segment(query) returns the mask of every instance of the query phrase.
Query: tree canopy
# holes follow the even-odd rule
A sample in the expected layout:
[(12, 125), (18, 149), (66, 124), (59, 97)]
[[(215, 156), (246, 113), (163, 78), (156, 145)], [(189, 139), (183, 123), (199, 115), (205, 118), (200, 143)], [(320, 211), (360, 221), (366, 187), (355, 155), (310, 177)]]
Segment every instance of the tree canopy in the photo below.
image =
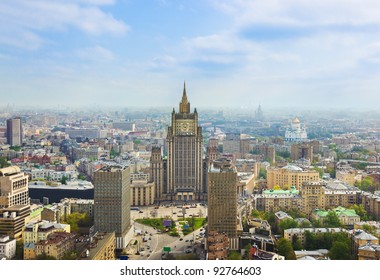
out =
[(291, 242), (284, 238), (280, 238), (277, 243), (278, 254), (284, 256), (286, 260), (295, 260), (296, 258)]

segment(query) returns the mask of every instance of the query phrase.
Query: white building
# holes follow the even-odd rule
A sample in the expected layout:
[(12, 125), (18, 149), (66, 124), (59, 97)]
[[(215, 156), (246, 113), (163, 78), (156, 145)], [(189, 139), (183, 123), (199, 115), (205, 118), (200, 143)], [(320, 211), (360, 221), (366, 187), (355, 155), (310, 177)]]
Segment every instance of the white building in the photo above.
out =
[(301, 126), (301, 124), (298, 118), (294, 118), (291, 124), (291, 125), (290, 129), (287, 129), (285, 133), (285, 141), (292, 142), (301, 142), (307, 140), (307, 133), (305, 127)]
[(10, 237), (5, 235), (0, 235), (0, 259), (4, 258), (9, 259), (11, 259), (15, 257), (16, 253), (16, 239), (10, 239)]

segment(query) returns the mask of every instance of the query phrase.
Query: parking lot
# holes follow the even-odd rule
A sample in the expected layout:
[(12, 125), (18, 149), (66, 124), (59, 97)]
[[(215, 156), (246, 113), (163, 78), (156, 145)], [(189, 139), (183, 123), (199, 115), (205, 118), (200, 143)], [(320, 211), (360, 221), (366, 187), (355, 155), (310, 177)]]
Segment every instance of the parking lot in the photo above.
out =
[(199, 204), (176, 205), (170, 204), (166, 204), (159, 206), (142, 206), (136, 207), (140, 210), (131, 210), (131, 220), (146, 218), (161, 218), (170, 217), (174, 220), (178, 220), (178, 218), (182, 218), (184, 214), (185, 218), (194, 216), (195, 217), (207, 217), (207, 207), (204, 203), (203, 205)]
[[(185, 218), (192, 217), (207, 217), (207, 206), (198, 204), (180, 205), (166, 204), (159, 207), (155, 206), (149, 206), (134, 208), (136, 210), (131, 210), (131, 218), (135, 231), (135, 238), (140, 242), (139, 251), (140, 255), (135, 255), (130, 259), (153, 259), (155, 260), (162, 259), (163, 251), (163, 247), (171, 247), (171, 255), (181, 254), (200, 253), (205, 231), (204, 228), (199, 229), (185, 236), (183, 234), (177, 219), (185, 216)], [(171, 217), (176, 223), (177, 229), (180, 236), (178, 237), (174, 237), (159, 232), (154, 228), (135, 222), (136, 219), (149, 218), (164, 218), (167, 217)]]

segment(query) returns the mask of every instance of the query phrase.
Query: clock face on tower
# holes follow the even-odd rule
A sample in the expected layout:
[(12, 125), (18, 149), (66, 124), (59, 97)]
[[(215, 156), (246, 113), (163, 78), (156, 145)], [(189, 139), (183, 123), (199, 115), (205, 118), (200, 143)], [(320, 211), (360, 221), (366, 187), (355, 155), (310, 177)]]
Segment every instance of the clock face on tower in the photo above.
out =
[(185, 121), (181, 121), (183, 122), (178, 123), (177, 129), (178, 133), (183, 134), (187, 134), (185, 135), (192, 134), (193, 134), (193, 128), (192, 123)]
[(189, 124), (187, 123), (183, 123), (182, 126), (182, 128), (181, 128), (183, 132), (188, 132), (189, 130)]

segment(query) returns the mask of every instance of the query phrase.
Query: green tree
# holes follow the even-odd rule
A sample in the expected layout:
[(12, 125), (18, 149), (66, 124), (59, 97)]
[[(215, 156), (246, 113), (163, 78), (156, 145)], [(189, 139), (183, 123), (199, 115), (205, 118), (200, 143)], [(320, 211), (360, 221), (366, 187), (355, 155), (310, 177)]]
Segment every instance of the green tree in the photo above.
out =
[(295, 260), (296, 258), (291, 242), (284, 238), (280, 238), (277, 243), (277, 246), (278, 254), (284, 256), (286, 260)]
[(71, 231), (73, 232), (77, 232), (79, 231), (79, 227), (88, 227), (92, 225), (93, 223), (92, 217), (87, 214), (88, 213), (82, 213), (74, 212), (69, 215), (66, 218), (64, 222), (68, 224), (70, 224)]
[(313, 167), (313, 169), (317, 171), (319, 173), (319, 177), (322, 178), (324, 174), (324, 170), (321, 168), (317, 167)]
[(325, 227), (333, 228), (334, 227), (341, 227), (342, 225), (342, 224), (339, 219), (338, 215), (333, 211), (329, 211), (325, 218), (323, 223)]
[(350, 208), (354, 210), (355, 210), (356, 214), (359, 215), (361, 220), (363, 221), (367, 221), (372, 220), (372, 217), (367, 214), (367, 212), (362, 204), (355, 204), (350, 207)]
[(262, 167), (263, 168), (260, 168), (259, 174), (258, 178), (261, 178), (266, 179), (267, 177), (267, 171), (266, 169)]
[(306, 218), (306, 215), (301, 212), (298, 208), (292, 208), (286, 212), (293, 218)]
[(277, 150), (276, 155), (281, 157), (285, 159), (291, 159), (291, 155), (289, 151), (285, 151), (281, 152), (282, 151), (278, 151)]
[(302, 250), (303, 248), (301, 240), (299, 239), (297, 235), (293, 235), (292, 238), (292, 246), (294, 250)]
[(355, 186), (362, 190), (363, 191), (369, 191), (372, 186), (373, 188), (374, 183), (373, 178), (369, 176), (367, 176), (360, 182), (355, 182)]
[(36, 258), (38, 260), (56, 260), (56, 258), (52, 256), (49, 256), (45, 253), (40, 254), (42, 255), (37, 255)]
[(231, 251), (229, 254), (227, 259), (230, 260), (242, 260), (242, 257), (240, 253), (235, 251)]
[(86, 174), (85, 176), (83, 173), (79, 173), (78, 178), (80, 180), (87, 180)]
[(62, 176), (61, 181), (60, 179), (61, 184), (63, 184), (67, 185), (67, 183), (68, 177), (66, 176)]
[(114, 148), (112, 148), (110, 152), (110, 157), (111, 159), (117, 157), (115, 156), (119, 156), (119, 153), (114, 150)]
[(312, 221), (312, 226), (315, 228), (321, 228), (322, 227), (322, 223), (321, 220), (317, 219), (316, 219)]
[(76, 260), (78, 257), (77, 252), (73, 251), (65, 253), (63, 257), (62, 256), (62, 260)]
[(282, 220), (279, 224), (279, 227), (282, 233), (283, 233), (284, 230), (292, 228), (296, 228), (298, 227), (298, 223), (293, 219), (292, 219), (288, 218), (290, 219), (286, 219)]
[(2, 168), (7, 167), (11, 165), (7, 160), (7, 158), (3, 156), (1, 156), (0, 159), (0, 168)]
[(344, 242), (340, 241), (336, 241), (338, 242), (334, 242), (332, 246), (329, 251), (328, 256), (333, 260), (351, 260), (352, 258), (351, 254), (350, 253), (350, 248), (348, 244)]

